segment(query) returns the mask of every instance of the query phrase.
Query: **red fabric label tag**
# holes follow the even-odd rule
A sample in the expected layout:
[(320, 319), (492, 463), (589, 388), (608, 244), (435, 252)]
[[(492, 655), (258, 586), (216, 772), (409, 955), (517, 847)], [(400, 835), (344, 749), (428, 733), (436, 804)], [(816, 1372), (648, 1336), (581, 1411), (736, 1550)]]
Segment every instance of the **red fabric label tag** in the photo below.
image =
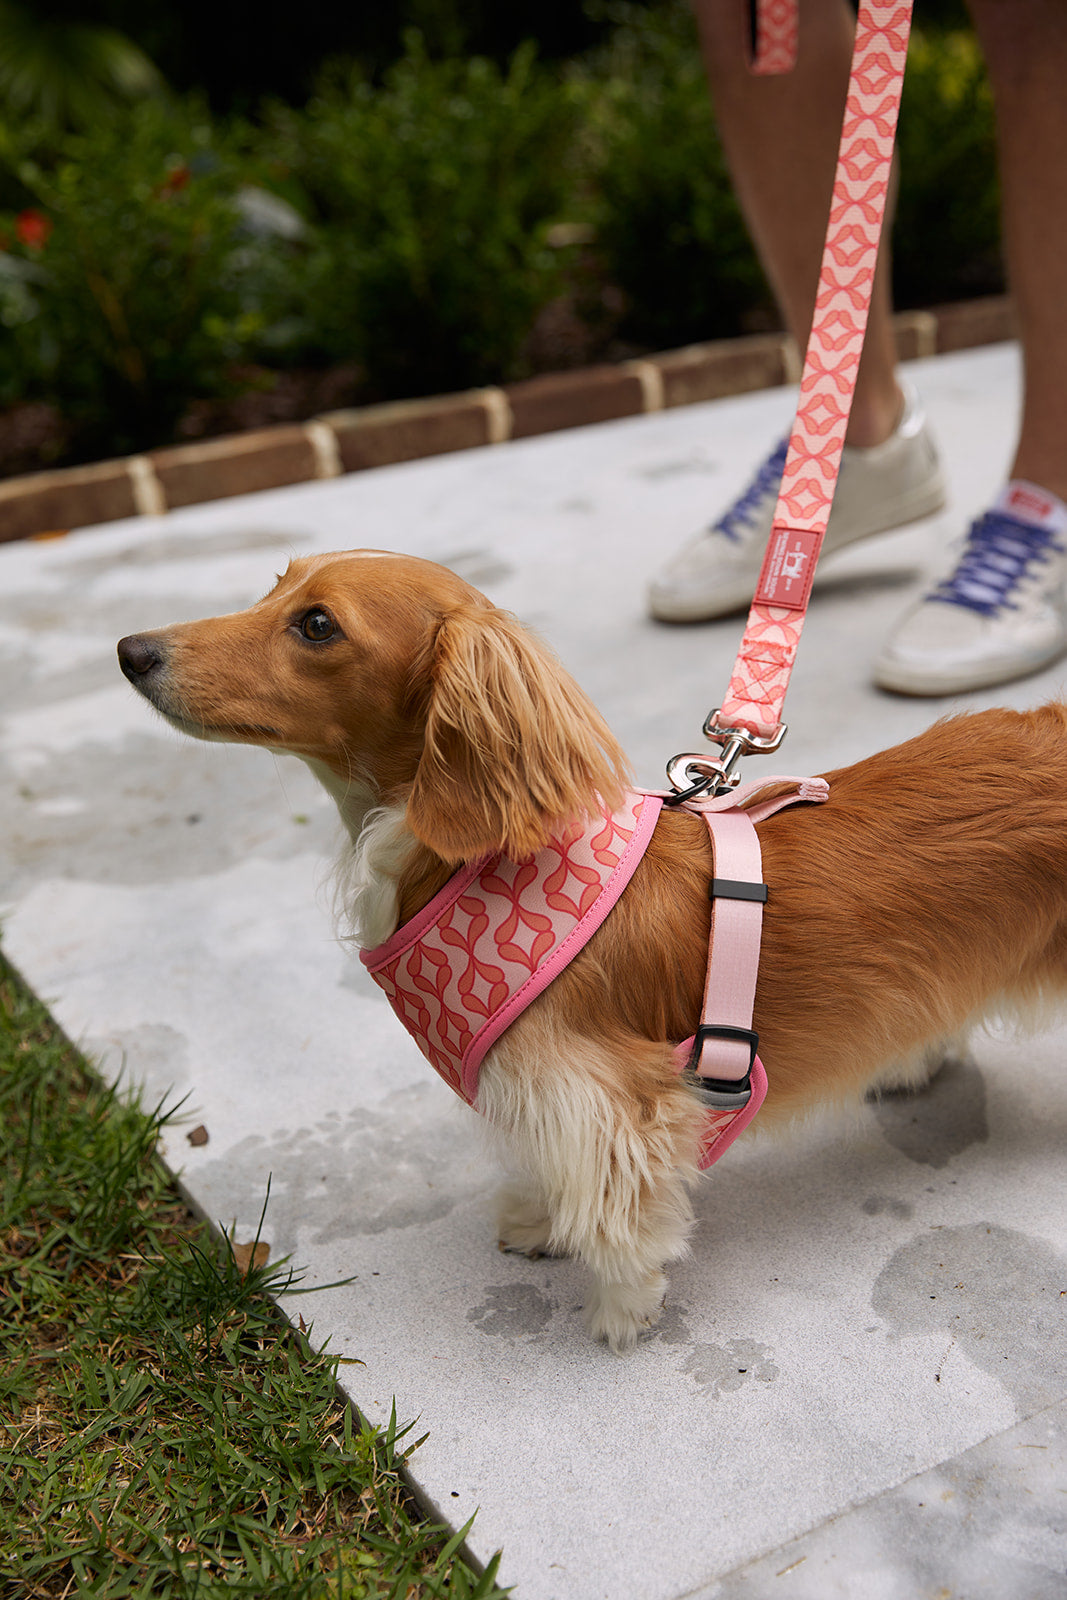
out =
[(776, 524), (772, 529), (754, 598), (761, 603), (781, 606), (803, 611), (807, 605), (822, 537), (821, 532), (808, 529), (798, 529)]

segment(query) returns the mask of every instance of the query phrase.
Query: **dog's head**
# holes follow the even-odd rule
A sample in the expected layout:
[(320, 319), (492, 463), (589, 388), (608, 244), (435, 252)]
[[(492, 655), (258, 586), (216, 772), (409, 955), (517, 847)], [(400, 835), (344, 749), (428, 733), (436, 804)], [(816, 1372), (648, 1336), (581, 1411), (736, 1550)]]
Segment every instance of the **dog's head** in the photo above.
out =
[(191, 736), (293, 752), (344, 785), (357, 785), (381, 804), (405, 803), (410, 829), (448, 863), (470, 860), (499, 849), (519, 860), (542, 847), (561, 822), (597, 808), (598, 795), (614, 806), (627, 776), (625, 758), (596, 710), (543, 644), (454, 573), (427, 561), (370, 550), (294, 560), (271, 592), (248, 611), (129, 636), (118, 644), (123, 673), (169, 722)]

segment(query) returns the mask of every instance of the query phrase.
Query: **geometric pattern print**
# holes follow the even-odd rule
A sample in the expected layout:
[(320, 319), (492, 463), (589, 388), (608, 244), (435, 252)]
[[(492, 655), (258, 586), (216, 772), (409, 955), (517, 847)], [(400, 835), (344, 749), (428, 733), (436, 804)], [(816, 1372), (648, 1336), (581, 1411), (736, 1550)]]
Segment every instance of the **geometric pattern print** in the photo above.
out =
[[(830, 512), (863, 342), (891, 171), (892, 154), (911, 17), (911, 0), (861, 0), (851, 75), (813, 323), (800, 388), (800, 399), (788, 450), (772, 532), (801, 529), (809, 533), (810, 564), (814, 564)], [(763, 737), (777, 729), (805, 615), (806, 593), (798, 606), (767, 603), (757, 591), (733, 674), (719, 714), (719, 726), (745, 726)]]
[[(628, 850), (649, 797), (634, 792), (615, 816), (605, 811), (586, 826), (572, 825), (533, 857), (520, 863), (496, 855), (456, 875), (427, 908), (376, 950), (362, 952), (360, 957), (433, 1067), (468, 1104), (474, 1104), (479, 1062), (493, 1040), (531, 997), (537, 977), (564, 940), (579, 949), (607, 913), (596, 906), (609, 882), (620, 877), (620, 864), (632, 871)], [(641, 833), (643, 842), (660, 807), (655, 798)], [(510, 1004), (522, 990), (527, 997), (513, 1010)]]
[(755, 75), (777, 75), (791, 71), (796, 61), (798, 31), (798, 0), (757, 0), (755, 51), (749, 70)]

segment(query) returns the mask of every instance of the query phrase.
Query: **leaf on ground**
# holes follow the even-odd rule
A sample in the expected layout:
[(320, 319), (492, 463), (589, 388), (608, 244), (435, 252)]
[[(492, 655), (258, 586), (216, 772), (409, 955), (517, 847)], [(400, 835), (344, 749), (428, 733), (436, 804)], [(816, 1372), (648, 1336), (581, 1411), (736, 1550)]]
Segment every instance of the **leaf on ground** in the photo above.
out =
[(268, 1242), (260, 1240), (243, 1243), (231, 1242), (231, 1248), (234, 1259), (240, 1271), (246, 1276), (250, 1271), (263, 1267), (268, 1262), (271, 1248)]

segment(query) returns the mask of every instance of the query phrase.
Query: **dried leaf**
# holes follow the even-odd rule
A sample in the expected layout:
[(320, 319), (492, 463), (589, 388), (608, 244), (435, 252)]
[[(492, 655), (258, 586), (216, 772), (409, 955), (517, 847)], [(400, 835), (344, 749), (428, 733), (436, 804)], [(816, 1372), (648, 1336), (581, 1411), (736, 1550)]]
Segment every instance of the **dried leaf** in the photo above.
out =
[(231, 1247), (234, 1259), (240, 1271), (246, 1276), (251, 1270), (265, 1266), (270, 1256), (270, 1243), (260, 1240), (259, 1242), (233, 1243)]

